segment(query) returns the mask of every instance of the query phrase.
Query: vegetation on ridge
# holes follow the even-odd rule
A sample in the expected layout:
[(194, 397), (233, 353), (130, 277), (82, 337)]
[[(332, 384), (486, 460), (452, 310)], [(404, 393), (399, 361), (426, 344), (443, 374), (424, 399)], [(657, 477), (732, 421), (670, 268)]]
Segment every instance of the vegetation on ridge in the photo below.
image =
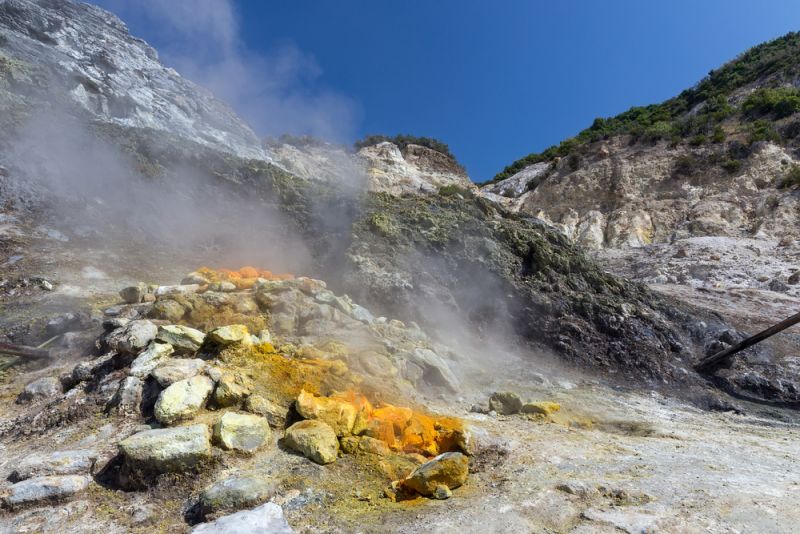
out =
[[(720, 142), (725, 140), (725, 132), (719, 125), (728, 117), (740, 112), (744, 121), (752, 122), (749, 139), (753, 142), (761, 140), (780, 141), (780, 136), (767, 119), (781, 119), (800, 111), (800, 89), (785, 86), (800, 77), (800, 32), (791, 32), (775, 40), (755, 46), (732, 61), (711, 72), (695, 86), (662, 103), (632, 108), (614, 117), (595, 119), (591, 126), (576, 135), (539, 153), (532, 153), (514, 162), (492, 178), (488, 183), (497, 182), (513, 175), (532, 164), (570, 155), (577, 147), (583, 144), (622, 135), (630, 135), (632, 142), (651, 142), (668, 138), (674, 145), (685, 141), (696, 147), (708, 141)], [(735, 91), (756, 83), (763, 85), (744, 100), (739, 108), (730, 98)]]
[(373, 146), (385, 142), (390, 142), (398, 146), (402, 152), (408, 145), (413, 144), (429, 148), (446, 156), (455, 161), (457, 161), (447, 144), (437, 139), (428, 137), (421, 137), (405, 134), (399, 134), (394, 136), (378, 135), (368, 135), (362, 139), (355, 142), (354, 147), (357, 151), (364, 147)]

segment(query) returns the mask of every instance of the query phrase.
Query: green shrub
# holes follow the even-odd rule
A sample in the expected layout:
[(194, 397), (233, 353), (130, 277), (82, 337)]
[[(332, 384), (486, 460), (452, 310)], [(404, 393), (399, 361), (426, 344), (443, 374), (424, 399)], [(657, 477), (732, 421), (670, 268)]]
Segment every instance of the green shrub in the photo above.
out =
[(800, 165), (792, 165), (787, 173), (779, 183), (777, 187), (783, 189), (786, 188), (796, 188), (800, 187)]
[(439, 188), (438, 193), (441, 196), (460, 196), (464, 198), (473, 198), (473, 193), (470, 189), (460, 186), (456, 184), (448, 184), (450, 185), (443, 186)]
[(355, 142), (354, 146), (356, 150), (366, 147), (376, 145), (385, 142), (390, 142), (396, 145), (403, 151), (409, 144), (418, 145), (432, 149), (446, 156), (455, 161), (455, 157), (451, 152), (448, 145), (438, 139), (426, 137), (420, 137), (409, 135), (401, 135), (392, 136), (380, 135), (369, 135), (362, 139)]
[(721, 163), (721, 167), (730, 174), (734, 174), (740, 170), (742, 166), (742, 161), (735, 159), (729, 159)]
[(776, 143), (781, 143), (782, 141), (780, 134), (775, 130), (771, 122), (767, 120), (760, 119), (753, 122), (750, 126), (750, 130), (748, 140), (751, 145), (754, 143), (762, 141), (768, 141)]
[(689, 140), (689, 144), (692, 146), (696, 147), (701, 145), (705, 143), (707, 139), (705, 135), (703, 134), (698, 134), (693, 137)]
[(702, 168), (702, 161), (690, 155), (680, 155), (675, 161), (673, 171), (673, 176), (677, 177), (681, 176), (688, 177), (695, 175)]
[(779, 88), (764, 88), (754, 91), (744, 102), (742, 106), (742, 111), (747, 115), (754, 117), (767, 115), (771, 115), (775, 118), (783, 118), (800, 111), (800, 90), (793, 87), (781, 87)]
[(724, 142), (726, 138), (726, 134), (724, 129), (719, 125), (715, 127), (711, 138), (713, 142), (718, 143)]

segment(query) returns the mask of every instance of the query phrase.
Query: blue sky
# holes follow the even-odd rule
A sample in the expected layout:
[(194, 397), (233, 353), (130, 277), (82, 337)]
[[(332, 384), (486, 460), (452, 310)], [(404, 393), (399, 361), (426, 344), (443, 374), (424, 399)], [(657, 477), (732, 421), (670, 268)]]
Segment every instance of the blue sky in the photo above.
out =
[(754, 45), (800, 28), (800, 3), (795, 0), (618, 1), (545, 1), (409, 0), (402, 2), (375, 1), (143, 0), (102, 0), (97, 3), (118, 13), (133, 32), (158, 48), (164, 61), (228, 101), (264, 136), (284, 132), (325, 135), (346, 143), (367, 133), (406, 133), (436, 137), (446, 142), (476, 181), (487, 179), (517, 158), (556, 143), (589, 125), (595, 117), (615, 115), (629, 107), (663, 101), (695, 83), (712, 69)]

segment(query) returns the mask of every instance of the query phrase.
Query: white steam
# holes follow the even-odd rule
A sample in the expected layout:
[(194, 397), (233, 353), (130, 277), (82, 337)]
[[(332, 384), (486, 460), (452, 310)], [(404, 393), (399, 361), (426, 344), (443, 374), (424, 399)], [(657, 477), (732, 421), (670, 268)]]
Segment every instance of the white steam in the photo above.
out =
[(146, 21), (159, 32), (159, 51), (163, 61), (189, 79), (206, 88), (235, 109), (262, 136), (277, 136), (281, 134), (308, 135), (339, 142), (352, 139), (360, 111), (353, 100), (326, 87), (321, 82), (322, 70), (314, 57), (289, 44), (271, 49), (268, 54), (249, 49), (241, 38), (236, 10), (231, 0), (107, 0), (99, 2), (126, 20), (135, 17)]

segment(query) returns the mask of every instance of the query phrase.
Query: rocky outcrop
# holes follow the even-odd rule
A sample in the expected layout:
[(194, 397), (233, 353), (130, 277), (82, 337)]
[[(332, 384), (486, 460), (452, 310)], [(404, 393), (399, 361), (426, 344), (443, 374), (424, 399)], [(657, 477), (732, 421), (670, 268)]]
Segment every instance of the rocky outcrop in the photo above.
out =
[(274, 162), (298, 177), (315, 181), (321, 181), (335, 185), (397, 195), (408, 194), (428, 194), (437, 192), (441, 187), (454, 186), (471, 190), (475, 187), (462, 167), (450, 157), (427, 147), (411, 144), (401, 149), (389, 141), (365, 147), (354, 153), (343, 147), (321, 142), (311, 142), (304, 144), (271, 143), (267, 148)]
[(726, 158), (726, 146), (696, 148), (683, 146), (672, 148), (664, 142), (648, 145), (628, 145), (623, 137), (580, 147), (580, 162), (577, 167), (566, 159), (560, 161), (534, 164), (505, 180), (482, 187), (482, 193), (495, 201), (498, 194), (510, 198), (501, 200), (510, 208), (539, 218), (550, 223), (575, 242), (591, 248), (641, 247), (653, 243), (666, 243), (678, 239), (702, 236), (757, 237), (780, 239), (800, 237), (800, 201), (791, 190), (778, 188), (783, 177), (796, 162), (791, 152), (775, 144), (763, 143), (753, 148), (753, 152), (733, 173), (720, 165)]
[(68, 112), (86, 114), (95, 120), (125, 127), (162, 131), (223, 152), (231, 152), (242, 157), (262, 159), (266, 157), (257, 137), (233, 111), (205, 90), (183, 78), (174, 70), (160, 63), (157, 52), (141, 39), (131, 36), (125, 24), (114, 15), (93, 5), (65, 0), (46, 1), (6, 0), (0, 6), (0, 79), (10, 83), (0, 83), (0, 107), (3, 111), (46, 109), (58, 103)]

